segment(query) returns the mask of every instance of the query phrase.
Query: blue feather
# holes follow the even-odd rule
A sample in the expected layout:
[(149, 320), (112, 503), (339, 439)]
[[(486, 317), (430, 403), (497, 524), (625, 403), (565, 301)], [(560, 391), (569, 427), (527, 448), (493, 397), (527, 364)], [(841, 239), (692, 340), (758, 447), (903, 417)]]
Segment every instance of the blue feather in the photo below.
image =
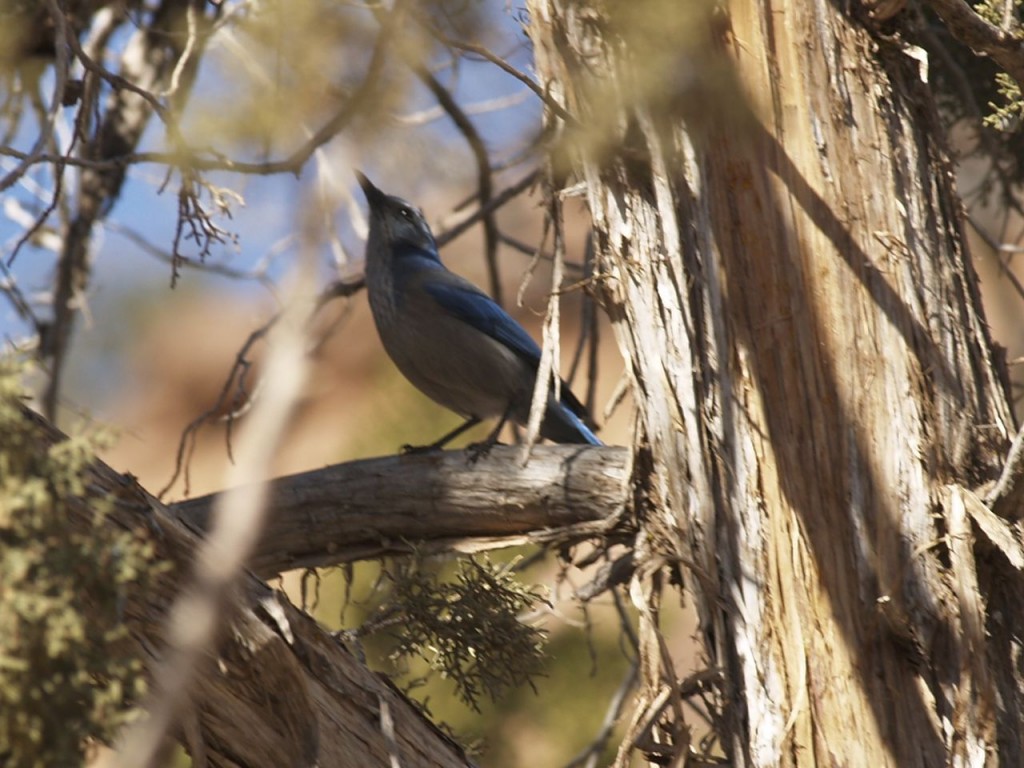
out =
[(540, 363), (541, 349), (528, 333), (504, 309), (485, 294), (452, 274), (452, 281), (439, 282), (435, 280), (423, 283), (423, 287), (444, 310), (506, 346), (535, 367)]

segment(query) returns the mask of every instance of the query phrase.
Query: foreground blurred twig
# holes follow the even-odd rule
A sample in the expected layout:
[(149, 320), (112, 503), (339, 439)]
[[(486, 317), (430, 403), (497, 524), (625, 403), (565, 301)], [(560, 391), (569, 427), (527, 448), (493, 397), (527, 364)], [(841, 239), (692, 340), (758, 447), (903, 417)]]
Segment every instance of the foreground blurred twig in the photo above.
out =
[[(168, 620), (168, 652), (154, 675), (154, 691), (149, 709), (149, 717), (127, 735), (120, 764), (132, 768), (152, 765), (186, 698), (205, 651), (212, 644), (223, 615), (230, 604), (230, 595), (259, 537), (265, 513), (268, 487), (261, 481), (267, 477), (275, 451), (280, 442), (305, 379), (304, 329), (307, 312), (294, 301), (271, 330), (263, 397), (257, 403), (239, 441), (237, 460), (226, 477), (233, 488), (221, 496), (214, 508), (211, 532), (198, 555), (193, 586), (176, 601)], [(293, 297), (310, 294), (311, 270), (303, 269)]]

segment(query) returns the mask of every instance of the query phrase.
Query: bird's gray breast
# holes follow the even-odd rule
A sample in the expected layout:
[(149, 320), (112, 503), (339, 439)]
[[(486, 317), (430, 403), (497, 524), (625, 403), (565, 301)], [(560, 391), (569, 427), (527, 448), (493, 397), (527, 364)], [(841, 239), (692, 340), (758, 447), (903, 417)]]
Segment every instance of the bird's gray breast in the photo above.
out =
[(444, 311), (426, 292), (412, 289), (397, 292), (392, 285), (392, 291), (371, 293), (371, 306), (383, 346), (398, 368), (416, 387), (433, 400), (462, 415), (486, 418), (503, 414), (510, 404), (531, 396), (534, 374), (528, 365), (507, 347), (466, 322)]

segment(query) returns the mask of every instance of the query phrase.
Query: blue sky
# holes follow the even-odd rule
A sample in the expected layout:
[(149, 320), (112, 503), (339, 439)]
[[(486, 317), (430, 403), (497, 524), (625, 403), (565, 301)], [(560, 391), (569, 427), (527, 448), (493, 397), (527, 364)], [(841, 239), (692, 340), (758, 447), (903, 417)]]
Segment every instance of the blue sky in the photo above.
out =
[[(298, 179), (286, 174), (262, 177), (220, 173), (207, 174), (208, 181), (242, 193), (246, 204), (233, 206), (231, 218), (218, 219), (218, 225), (234, 235), (226, 244), (213, 246), (208, 262), (245, 272), (264, 266), (270, 279), (276, 282), (289, 266), (298, 207), (307, 200), (308, 186), (321, 183), (326, 173), (346, 185), (362, 206), (350, 169), (357, 165), (385, 188), (425, 206), (434, 222), (443, 212), (430, 203), (434, 187), (463, 189), (467, 196), (475, 187), (475, 164), (467, 145), (446, 116), (431, 115), (434, 99), (421, 85), (413, 85), (386, 134), (363, 136), (359, 146), (344, 132), (323, 147), (324, 163), (309, 162)], [(126, 234), (128, 230), (169, 252), (177, 220), (177, 176), (160, 192), (166, 171), (161, 165), (150, 164), (133, 167), (107, 223), (96, 230), (94, 274), (88, 299), (93, 322), (79, 322), (79, 338), (104, 334), (101, 320), (107, 304), (116, 304), (133, 292), (155, 302), (170, 285), (170, 265), (149, 254)], [(494, 157), (502, 159), (519, 150), (540, 127), (540, 102), (525, 86), (490, 63), (462, 59), (456, 72), (441, 66), (448, 59), (438, 55), (436, 75), (451, 87), (462, 105), (473, 112), (472, 118)], [(37, 212), (48, 201), (53, 182), (42, 169), (36, 169), (6, 193), (0, 220), (0, 242), (6, 263), (14, 242), (23, 232), (25, 212)], [(56, 256), (52, 251), (26, 245), (10, 267), (21, 290), (34, 302), (40, 318), (50, 316), (45, 303), (55, 272)], [(494, 3), (488, 7), (487, 41), (492, 50), (523, 71), (529, 72), (532, 55), (515, 11)], [(205, 58), (192, 104), (229, 102), (235, 85), (224, 77), (234, 55), (230, 46), (213, 45)], [(351, 210), (342, 198), (331, 223), (337, 228), (344, 251), (333, 252), (327, 244), (322, 250), (324, 280), (336, 275), (340, 252), (358, 261), (363, 249), (352, 225)], [(255, 281), (233, 280), (186, 269), (179, 282), (179, 289), (266, 293)], [(31, 332), (6, 299), (0, 299), (0, 336), (7, 345)], [(164, 150), (164, 129), (155, 119), (150, 125), (139, 149)], [(34, 142), (39, 126), (26, 119), (12, 145), (25, 152)], [(66, 147), (74, 108), (64, 108), (57, 135)], [(523, 165), (497, 177), (497, 189), (522, 177), (529, 169)], [(116, 375), (117, 365), (97, 359), (92, 378)], [(104, 342), (93, 339), (88, 347), (110, 350), (112, 338), (123, 336), (123, 330)], [(65, 189), (74, 190), (77, 174), (69, 168), (64, 175)], [(52, 71), (41, 81), (41, 92), (50, 94)], [(292, 147), (281, 146), (270, 153), (283, 158)], [(15, 166), (11, 158), (1, 158), (4, 172)], [(358, 262), (341, 269), (358, 273)], [(507, 108), (493, 109), (495, 102), (508, 101)], [(53, 214), (47, 224), (54, 227), (60, 220)], [(492, 111), (474, 111), (474, 106), (492, 107)], [(21, 208), (21, 217), (3, 214)], [(186, 243), (185, 253), (196, 253), (193, 245)]]

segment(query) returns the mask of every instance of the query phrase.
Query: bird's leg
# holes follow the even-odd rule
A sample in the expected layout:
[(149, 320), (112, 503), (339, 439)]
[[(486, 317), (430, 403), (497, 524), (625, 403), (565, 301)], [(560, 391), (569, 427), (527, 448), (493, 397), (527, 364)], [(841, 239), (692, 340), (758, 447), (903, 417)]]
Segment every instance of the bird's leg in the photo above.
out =
[(469, 456), (469, 463), (474, 463), (487, 455), (490, 451), (498, 442), (498, 437), (502, 429), (510, 417), (514, 404), (510, 403), (502, 415), (496, 426), (484, 441), (472, 444), (467, 449)]
[(440, 449), (445, 445), (466, 431), (480, 423), (479, 417), (471, 417), (462, 424), (443, 436), (438, 440), (430, 444), (423, 446), (414, 446), (406, 444), (401, 449), (401, 454), (411, 454), (424, 453)]

